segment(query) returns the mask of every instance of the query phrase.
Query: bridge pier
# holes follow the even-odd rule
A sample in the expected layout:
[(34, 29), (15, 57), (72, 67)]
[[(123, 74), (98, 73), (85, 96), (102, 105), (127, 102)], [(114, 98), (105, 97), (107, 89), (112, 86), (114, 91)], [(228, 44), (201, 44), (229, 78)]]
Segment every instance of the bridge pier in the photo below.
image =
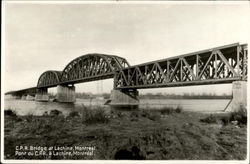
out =
[(35, 97), (31, 95), (28, 94), (26, 97), (26, 100), (31, 100), (31, 101), (35, 100)]
[(42, 88), (44, 89), (37, 89), (37, 92), (35, 96), (35, 101), (49, 101), (48, 89), (46, 88)]
[(115, 89), (111, 91), (111, 93), (110, 102), (107, 104), (113, 107), (132, 108), (137, 108), (139, 105), (139, 93), (136, 89), (130, 90), (119, 90)]
[(57, 93), (56, 98), (58, 102), (62, 102), (71, 103), (76, 101), (75, 92), (75, 86), (70, 86), (58, 85), (57, 88)]
[(11, 96), (15, 99), (21, 99), (22, 96), (20, 95), (13, 95)]
[(27, 95), (26, 97), (26, 95), (22, 95), (21, 99), (24, 100), (26, 100)]
[(224, 110), (229, 112), (238, 111), (242, 105), (244, 107), (246, 108), (247, 106), (247, 82), (245, 81), (236, 81), (232, 82), (232, 97), (233, 97), (230, 103), (226, 109)]
[(22, 99), (22, 95), (11, 94), (10, 98), (17, 99)]

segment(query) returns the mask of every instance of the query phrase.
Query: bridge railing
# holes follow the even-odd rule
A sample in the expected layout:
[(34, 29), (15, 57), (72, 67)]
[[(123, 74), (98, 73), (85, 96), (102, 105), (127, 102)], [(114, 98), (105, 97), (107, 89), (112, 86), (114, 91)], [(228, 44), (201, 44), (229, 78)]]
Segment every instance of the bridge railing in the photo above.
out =
[(238, 43), (228, 45), (187, 54), (179, 56), (137, 65), (120, 70), (116, 71), (114, 79), (114, 88), (120, 89), (139, 88), (147, 88), (162, 87), (175, 86), (196, 85), (218, 83), (228, 83), (237, 80), (247, 80), (247, 45), (245, 44), (241, 45)]

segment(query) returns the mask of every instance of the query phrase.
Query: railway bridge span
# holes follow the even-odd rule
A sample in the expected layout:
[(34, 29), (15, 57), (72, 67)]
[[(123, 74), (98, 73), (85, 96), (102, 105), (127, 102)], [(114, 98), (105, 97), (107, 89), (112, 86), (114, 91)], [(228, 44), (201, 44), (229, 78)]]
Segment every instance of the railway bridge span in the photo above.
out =
[(139, 94), (138, 89), (185, 86), (220, 84), (232, 83), (233, 98), (231, 103), (228, 108), (236, 108), (240, 105), (246, 105), (247, 87), (247, 68), (248, 55), (247, 44), (234, 43), (229, 45), (222, 46), (182, 55), (149, 62), (131, 66), (126, 59), (118, 56), (112, 55), (94, 53), (81, 56), (68, 63), (62, 71), (56, 70), (48, 70), (41, 74), (35, 87), (12, 91), (6, 93), (16, 97), (35, 96), (36, 101), (49, 101), (48, 88), (57, 87), (57, 93), (56, 100), (59, 102), (75, 102), (75, 89), (74, 84), (106, 79), (113, 78), (114, 82), (114, 87), (111, 92), (110, 105), (129, 106), (139, 105)]

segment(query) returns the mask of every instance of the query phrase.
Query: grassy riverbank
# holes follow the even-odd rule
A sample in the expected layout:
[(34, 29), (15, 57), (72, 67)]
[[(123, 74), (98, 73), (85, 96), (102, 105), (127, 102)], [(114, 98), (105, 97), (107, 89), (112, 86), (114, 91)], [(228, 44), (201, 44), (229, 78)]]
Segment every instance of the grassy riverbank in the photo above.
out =
[[(12, 111), (5, 112), (4, 143), (4, 151), (5, 159), (152, 159), (181, 160), (185, 159), (218, 160), (243, 160), (246, 158), (247, 144), (247, 138), (246, 117), (243, 113), (225, 114), (215, 114), (211, 115), (207, 114), (182, 112), (181, 108), (175, 109), (164, 109), (156, 111), (149, 110), (131, 111), (114, 111), (107, 113), (100, 108), (90, 109), (84, 107), (81, 113), (73, 112), (68, 116), (63, 116), (59, 111), (53, 111), (42, 116), (17, 116)], [(17, 154), (17, 150), (21, 150), (20, 146), (32, 146), (49, 147), (53, 146), (55, 151), (51, 154), (46, 153), (42, 155), (23, 155)], [(76, 147), (74, 146), (85, 147), (90, 147), (94, 149), (92, 154), (59, 155), (60, 151), (55, 149), (58, 147)], [(62, 152), (72, 151), (65, 148)]]

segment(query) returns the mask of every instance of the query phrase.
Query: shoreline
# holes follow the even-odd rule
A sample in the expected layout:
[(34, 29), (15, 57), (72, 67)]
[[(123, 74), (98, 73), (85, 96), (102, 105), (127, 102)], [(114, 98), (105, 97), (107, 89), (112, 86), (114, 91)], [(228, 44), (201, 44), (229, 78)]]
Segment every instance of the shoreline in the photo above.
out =
[[(4, 152), (5, 159), (91, 159), (100, 160), (125, 159), (162, 160), (191, 160), (195, 159), (200, 160), (243, 160), (246, 158), (247, 136), (247, 126), (243, 124), (237, 124), (230, 122), (225, 123), (222, 118), (228, 117), (227, 115), (215, 114), (210, 118), (210, 114), (183, 112), (184, 111), (167, 110), (159, 112), (151, 111), (128, 111), (124, 112), (120, 111), (114, 111), (109, 114), (103, 113), (102, 109), (96, 109), (95, 113), (86, 108), (84, 113), (73, 112), (67, 117), (55, 111), (47, 115), (39, 116), (27, 115), (29, 116), (5, 115), (4, 140), (5, 148)], [(54, 148), (50, 149), (55, 153), (50, 155), (48, 151), (38, 151), (36, 156), (34, 151), (27, 148), (27, 155), (15, 155), (16, 146), (24, 146), (38, 146), (50, 148), (51, 147), (73, 147), (72, 151), (70, 150), (59, 150)], [(89, 147), (88, 151), (76, 150), (75, 146), (82, 147)], [(63, 152), (68, 152), (68, 155), (58, 155)], [(75, 152), (72, 156), (73, 151)]]

